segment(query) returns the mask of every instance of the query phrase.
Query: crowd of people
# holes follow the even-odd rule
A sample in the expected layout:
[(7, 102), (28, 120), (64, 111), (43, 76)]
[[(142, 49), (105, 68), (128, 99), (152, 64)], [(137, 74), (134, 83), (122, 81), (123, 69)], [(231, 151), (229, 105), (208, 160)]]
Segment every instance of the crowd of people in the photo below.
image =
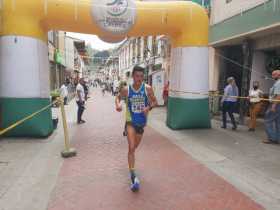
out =
[[(265, 126), (265, 130), (267, 135), (267, 139), (263, 140), (263, 143), (270, 144), (280, 144), (280, 70), (276, 70), (272, 72), (272, 79), (275, 80), (274, 84), (270, 90), (269, 95), (269, 105), (265, 113), (264, 120)], [(233, 114), (237, 103), (239, 99), (239, 90), (233, 77), (229, 77), (227, 80), (227, 85), (224, 90), (224, 95), (221, 101), (222, 109), (222, 128), (227, 129), (227, 113), (231, 120), (233, 130), (237, 130), (237, 124)], [(262, 111), (263, 107), (263, 101), (267, 101), (263, 97), (263, 92), (260, 87), (260, 83), (257, 81), (253, 81), (253, 88), (249, 91), (249, 95), (247, 98), (249, 101), (250, 107), (249, 105), (250, 120), (248, 126), (250, 132), (255, 131), (256, 127), (256, 122), (258, 114)]]

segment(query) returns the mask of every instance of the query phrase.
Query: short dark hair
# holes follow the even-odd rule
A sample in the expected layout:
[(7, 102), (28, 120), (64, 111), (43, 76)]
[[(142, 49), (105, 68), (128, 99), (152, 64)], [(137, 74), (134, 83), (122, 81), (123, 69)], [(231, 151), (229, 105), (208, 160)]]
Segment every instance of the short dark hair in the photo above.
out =
[(132, 73), (133, 76), (135, 72), (142, 72), (144, 75), (145, 69), (142, 67), (138, 66), (134, 66)]

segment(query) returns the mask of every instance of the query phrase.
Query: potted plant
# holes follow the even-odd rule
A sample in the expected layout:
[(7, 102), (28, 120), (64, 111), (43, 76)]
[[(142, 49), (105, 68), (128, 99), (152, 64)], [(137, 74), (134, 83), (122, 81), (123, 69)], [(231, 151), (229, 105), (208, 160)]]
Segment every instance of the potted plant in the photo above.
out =
[[(58, 90), (53, 90), (52, 92), (51, 90), (50, 96), (51, 94), (51, 99), (52, 103), (60, 97), (60, 94)], [(57, 103), (53, 104), (55, 105), (52, 105), (58, 107), (59, 105), (58, 101)]]

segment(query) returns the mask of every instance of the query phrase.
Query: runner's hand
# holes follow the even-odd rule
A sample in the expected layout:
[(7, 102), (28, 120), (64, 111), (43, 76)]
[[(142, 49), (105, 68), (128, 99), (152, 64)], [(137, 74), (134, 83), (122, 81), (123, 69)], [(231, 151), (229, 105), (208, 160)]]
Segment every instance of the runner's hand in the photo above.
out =
[(120, 104), (116, 106), (116, 110), (119, 112), (123, 111), (122, 110), (122, 106)]
[(143, 111), (144, 114), (147, 115), (148, 115), (149, 111), (150, 111), (150, 107), (148, 106), (149, 107), (145, 107)]

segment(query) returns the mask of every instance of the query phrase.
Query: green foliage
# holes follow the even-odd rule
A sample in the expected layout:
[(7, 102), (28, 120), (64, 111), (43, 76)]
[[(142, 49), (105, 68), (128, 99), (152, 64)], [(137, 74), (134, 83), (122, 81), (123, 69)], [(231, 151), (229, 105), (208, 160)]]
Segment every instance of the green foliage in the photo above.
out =
[(53, 97), (59, 97), (60, 95), (59, 90), (54, 90), (50, 92), (50, 96)]

